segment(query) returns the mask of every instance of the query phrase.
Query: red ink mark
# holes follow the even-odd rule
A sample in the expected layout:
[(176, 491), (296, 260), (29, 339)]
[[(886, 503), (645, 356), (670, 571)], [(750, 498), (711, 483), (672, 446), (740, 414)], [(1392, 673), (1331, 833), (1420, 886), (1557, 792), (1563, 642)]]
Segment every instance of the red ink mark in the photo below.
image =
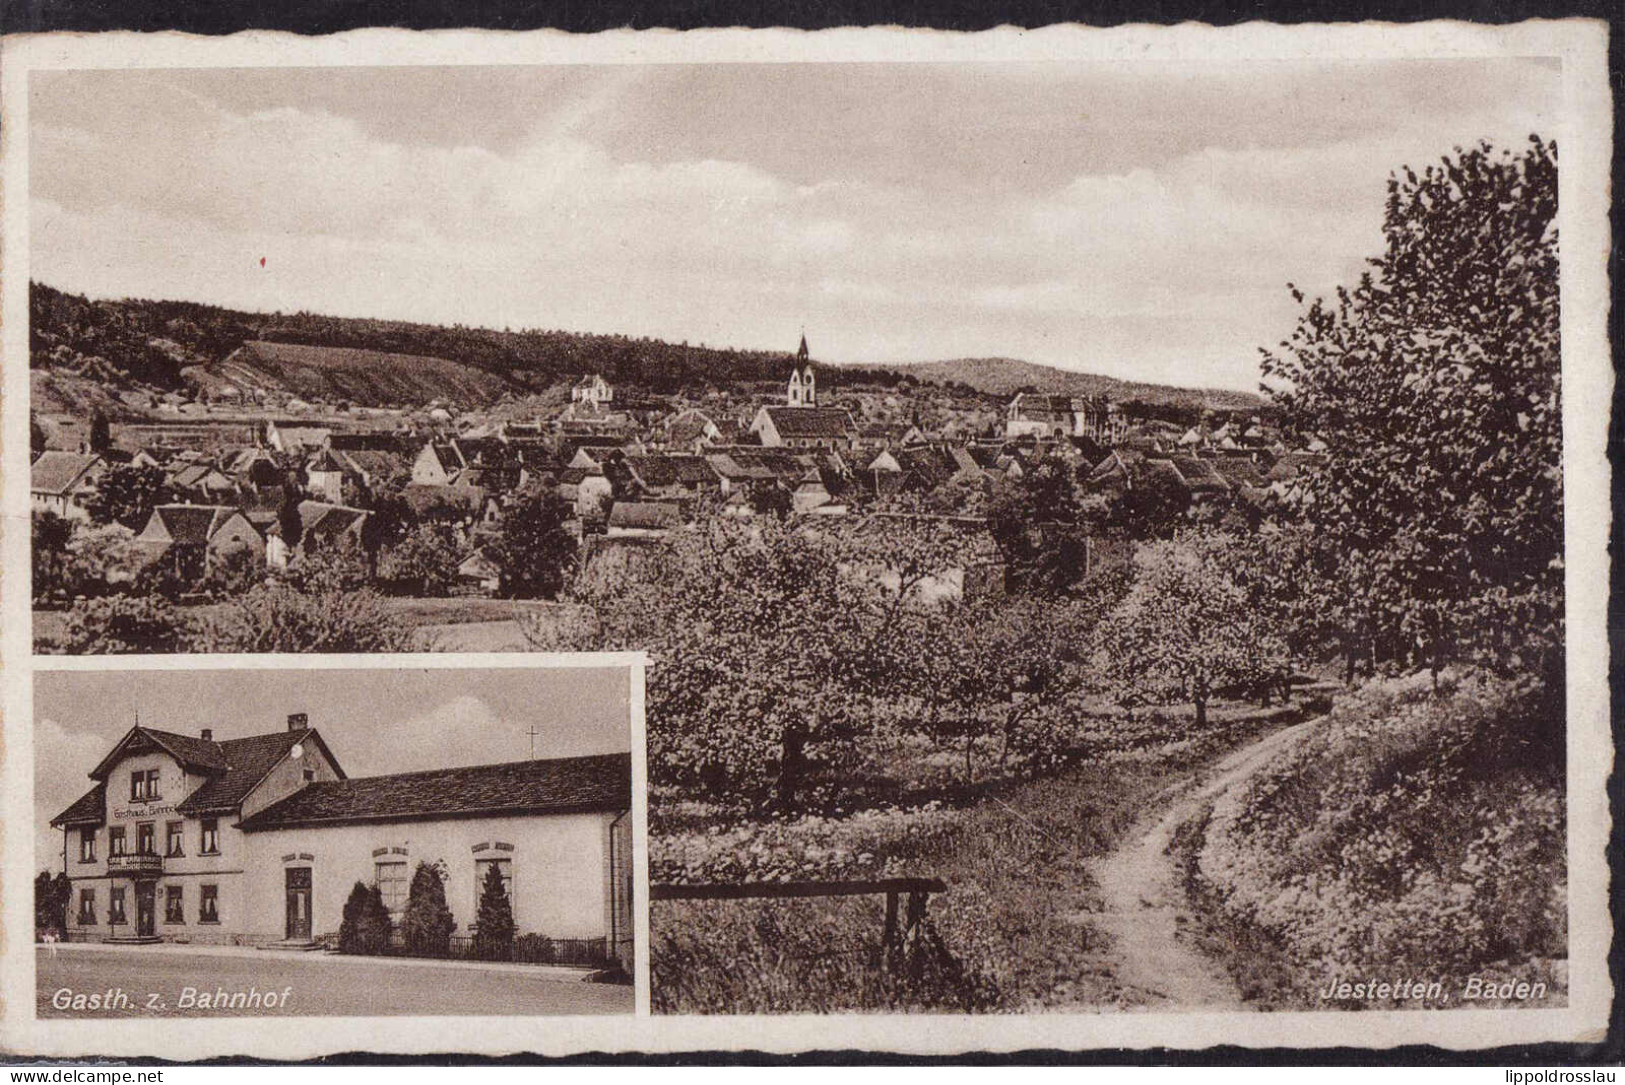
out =
[(261, 256), (259, 263), (262, 268), (266, 266), (266, 258)]

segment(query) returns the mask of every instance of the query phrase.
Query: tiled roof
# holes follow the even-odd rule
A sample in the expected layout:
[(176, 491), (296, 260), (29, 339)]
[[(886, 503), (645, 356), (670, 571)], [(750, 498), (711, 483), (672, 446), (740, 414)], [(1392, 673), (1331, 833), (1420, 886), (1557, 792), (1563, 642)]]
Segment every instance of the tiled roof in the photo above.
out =
[(461, 816), (623, 811), (630, 807), (631, 775), (629, 754), (622, 753), (437, 770), (310, 784), (242, 822), (242, 830), (251, 832), (299, 826), (356, 822), (422, 820)]
[[(208, 744), (218, 748), (228, 766), (223, 773), (212, 776), (177, 807), (181, 813), (194, 814), (235, 809), (255, 786), (259, 783), (293, 746), (303, 741), (315, 741), (327, 750), (315, 730), (302, 729), (274, 732)], [(329, 753), (328, 758), (342, 776), (342, 771)]]
[(99, 783), (50, 821), (50, 826), (101, 826), (105, 821), (105, 783)]
[(1222, 492), (1230, 490), (1229, 484), (1222, 475), (1217, 472), (1209, 462), (1195, 457), (1180, 456), (1172, 458), (1174, 465), (1189, 487), (1194, 492), (1205, 492), (1209, 491)]
[(233, 506), (169, 504), (157, 506), (138, 540), (168, 542), (181, 545), (206, 545), (238, 510)]
[(1249, 458), (1238, 456), (1225, 456), (1212, 461), (1212, 467), (1234, 487), (1261, 487), (1265, 485), (1264, 475)]
[(299, 502), (298, 511), (301, 521), (302, 536), (335, 536), (351, 529), (356, 522), (364, 519), (369, 513), (365, 510), (313, 500)]
[(127, 748), (133, 745), (138, 750), (150, 748), (148, 742), (170, 754), (185, 768), (203, 773), (224, 772), (230, 765), (219, 743), (170, 732), (137, 726), (131, 729), (99, 764), (89, 773), (93, 779), (104, 780)]
[(45, 451), (34, 461), (31, 471), (31, 491), (37, 493), (64, 494), (71, 490), (86, 472), (98, 462), (98, 456), (60, 451)]
[(609, 527), (663, 530), (679, 526), (682, 522), (682, 515), (677, 505), (663, 502), (616, 502), (611, 508), (608, 521)]
[(836, 408), (801, 407), (767, 407), (766, 413), (781, 438), (793, 439), (843, 437), (853, 433), (852, 420), (844, 409)]

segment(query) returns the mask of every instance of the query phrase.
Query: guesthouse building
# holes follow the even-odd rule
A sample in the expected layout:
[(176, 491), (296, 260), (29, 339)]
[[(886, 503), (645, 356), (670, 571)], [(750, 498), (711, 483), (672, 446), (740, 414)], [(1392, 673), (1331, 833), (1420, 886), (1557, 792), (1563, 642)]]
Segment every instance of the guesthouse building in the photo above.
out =
[(576, 946), (579, 958), (632, 965), (631, 759), (626, 753), (524, 761), (351, 778), (304, 714), (293, 714), (285, 731), (217, 740), (208, 728), (195, 737), (136, 725), (88, 772), (94, 786), (50, 823), (62, 832), (63, 860), (72, 888), (65, 933), (70, 941), (310, 946), (335, 943), (345, 901), (356, 883), (376, 884), (397, 921), (405, 906), (412, 874), (420, 862), (441, 870), (458, 940), (473, 934), (481, 887), (494, 867), (508, 890), (517, 930)]

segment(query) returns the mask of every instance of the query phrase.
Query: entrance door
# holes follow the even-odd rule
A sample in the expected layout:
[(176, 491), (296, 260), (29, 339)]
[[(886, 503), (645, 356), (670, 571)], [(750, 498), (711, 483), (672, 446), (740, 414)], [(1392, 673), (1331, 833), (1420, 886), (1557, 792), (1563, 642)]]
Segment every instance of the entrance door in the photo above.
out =
[(155, 937), (156, 882), (137, 882), (135, 887), (136, 907), (136, 933), (139, 938)]
[(312, 879), (310, 867), (290, 867), (285, 870), (286, 894), (286, 937), (291, 940), (309, 940), (312, 928), (310, 907)]

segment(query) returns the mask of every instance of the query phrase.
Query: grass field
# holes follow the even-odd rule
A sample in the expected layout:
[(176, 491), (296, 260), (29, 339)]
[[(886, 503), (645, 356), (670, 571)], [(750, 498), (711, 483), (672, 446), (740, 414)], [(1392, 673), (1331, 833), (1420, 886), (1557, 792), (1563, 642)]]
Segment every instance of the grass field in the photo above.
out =
[(651, 877), (654, 882), (866, 878), (909, 875), (942, 878), (951, 889), (930, 899), (925, 930), (902, 969), (888, 968), (880, 950), (882, 923), (879, 899), (848, 898), (795, 901), (662, 902), (652, 905), (652, 998), (657, 1013), (880, 1011), (993, 1012), (1118, 1006), (1131, 997), (1117, 981), (1104, 939), (1091, 927), (1090, 914), (1099, 907), (1089, 866), (1114, 844), (1168, 782), (1252, 739), (1305, 717), (1309, 709), (1294, 709), (1216, 711), (1202, 734), (1183, 712), (1156, 717), (1163, 742), (1107, 753), (1042, 780), (991, 780), (960, 804), (868, 809), (845, 816), (747, 821), (708, 818), (699, 809), (665, 810), (651, 829)]

